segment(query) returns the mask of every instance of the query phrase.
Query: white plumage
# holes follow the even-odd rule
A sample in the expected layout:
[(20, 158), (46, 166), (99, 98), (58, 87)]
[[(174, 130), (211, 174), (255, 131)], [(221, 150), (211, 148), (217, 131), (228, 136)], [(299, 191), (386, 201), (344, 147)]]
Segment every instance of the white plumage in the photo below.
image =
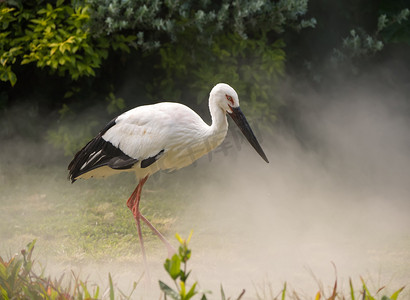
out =
[[(148, 167), (146, 171), (140, 168), (138, 162), (133, 169), (137, 174), (137, 178), (142, 178), (155, 172), (160, 169), (178, 169), (188, 165), (220, 144), (223, 140), (227, 131), (227, 126), (221, 128), (219, 134), (214, 135), (212, 126), (208, 126), (196, 113), (186, 106), (178, 103), (172, 103), (165, 102), (147, 106), (142, 106), (131, 110), (118, 117), (116, 121), (116, 125), (109, 129), (102, 137), (104, 139), (120, 149), (128, 156), (141, 160), (145, 158), (154, 156), (162, 150), (164, 150), (164, 154), (153, 164)], [(209, 139), (211, 136), (216, 138)]]
[[(221, 82), (212, 89), (209, 99), (209, 106), (213, 124), (208, 125), (192, 110), (183, 104), (167, 102), (137, 107), (122, 114), (107, 124), (105, 128), (81, 150), (76, 155), (69, 166), (69, 177), (73, 182), (80, 178), (100, 177), (107, 176), (126, 171), (135, 173), (140, 183), (126, 203), (135, 216), (145, 262), (145, 254), (140, 227), (140, 218), (164, 241), (163, 237), (148, 221), (139, 211), (140, 194), (143, 185), (149, 176), (160, 170), (173, 170), (187, 166), (222, 143), (227, 133), (228, 125), (226, 114), (229, 114), (242, 131), (250, 143), (266, 162), (268, 161), (239, 107), (238, 95), (233, 88)], [(167, 244), (169, 250), (173, 247)]]

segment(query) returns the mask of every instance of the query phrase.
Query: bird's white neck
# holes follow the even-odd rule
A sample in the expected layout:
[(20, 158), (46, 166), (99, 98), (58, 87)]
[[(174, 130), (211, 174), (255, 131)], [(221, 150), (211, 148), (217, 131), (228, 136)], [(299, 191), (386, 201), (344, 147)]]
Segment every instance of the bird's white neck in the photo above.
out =
[(222, 108), (217, 105), (211, 105), (210, 103), (210, 112), (212, 120), (212, 123), (210, 127), (209, 136), (208, 135), (209, 141), (208, 141), (212, 146), (212, 148), (215, 148), (222, 143), (227, 133), (228, 127), (228, 123), (226, 113)]

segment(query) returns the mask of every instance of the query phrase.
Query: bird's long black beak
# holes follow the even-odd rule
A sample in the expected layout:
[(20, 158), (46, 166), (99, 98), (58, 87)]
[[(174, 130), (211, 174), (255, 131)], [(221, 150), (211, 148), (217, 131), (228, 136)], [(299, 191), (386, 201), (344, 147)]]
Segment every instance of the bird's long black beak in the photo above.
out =
[(231, 107), (232, 111), (232, 113), (228, 113), (240, 129), (249, 142), (261, 157), (268, 163), (270, 163), (269, 162), (263, 150), (260, 145), (255, 136), (244, 115), (239, 107)]

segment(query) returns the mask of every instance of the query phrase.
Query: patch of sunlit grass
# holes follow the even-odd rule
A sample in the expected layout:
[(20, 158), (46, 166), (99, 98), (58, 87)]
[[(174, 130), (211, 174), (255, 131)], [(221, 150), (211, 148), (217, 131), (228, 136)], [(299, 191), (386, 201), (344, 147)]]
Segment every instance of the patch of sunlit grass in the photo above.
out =
[[(6, 187), (0, 183), (3, 192), (0, 196), (0, 203), (3, 211), (7, 211), (7, 215), (0, 219), (0, 235), (4, 242), (1, 250), (5, 252), (4, 244), (14, 247), (30, 239), (36, 239), (41, 241), (45, 256), (51, 255), (58, 259), (77, 260), (90, 258), (98, 260), (109, 258), (116, 258), (127, 259), (135, 256), (138, 252), (139, 246), (135, 221), (125, 202), (137, 184), (132, 174), (124, 174), (110, 179), (79, 181), (72, 185), (66, 180), (65, 176), (50, 176), (49, 172), (62, 172), (60, 167), (45, 173), (40, 170), (25, 175), (16, 186), (10, 185)], [(148, 182), (142, 196), (141, 209), (145, 216), (166, 236), (170, 231), (177, 215), (175, 203), (183, 201), (171, 187), (166, 190), (159, 185), (153, 190)], [(145, 242), (149, 245), (159, 243), (158, 239), (153, 235), (149, 228), (142, 226)], [(157, 183), (153, 179), (153, 186)]]

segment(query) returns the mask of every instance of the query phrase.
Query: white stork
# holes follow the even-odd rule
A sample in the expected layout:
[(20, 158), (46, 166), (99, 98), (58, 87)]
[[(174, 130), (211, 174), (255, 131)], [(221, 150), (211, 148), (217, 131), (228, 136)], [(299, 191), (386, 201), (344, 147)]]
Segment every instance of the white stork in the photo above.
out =
[(140, 220), (146, 223), (151, 229), (167, 246), (169, 254), (175, 252), (173, 248), (162, 235), (141, 213), (139, 209), (140, 196), (142, 188), (149, 176), (160, 170), (175, 170), (189, 165), (222, 143), (227, 133), (228, 125), (226, 114), (230, 115), (252, 146), (265, 161), (269, 162), (240, 109), (238, 96), (235, 90), (227, 84), (219, 83), (211, 90), (209, 100), (209, 107), (212, 119), (212, 126), (207, 125), (193, 110), (182, 104), (169, 102), (165, 102), (137, 107), (126, 112), (111, 121), (89, 142), (77, 153), (69, 165), (69, 179), (73, 182), (80, 178), (103, 177), (123, 172), (134, 172), (139, 182), (137, 186), (127, 202), (127, 206), (132, 212), (135, 218), (145, 266), (147, 266), (146, 257), (140, 225)]

